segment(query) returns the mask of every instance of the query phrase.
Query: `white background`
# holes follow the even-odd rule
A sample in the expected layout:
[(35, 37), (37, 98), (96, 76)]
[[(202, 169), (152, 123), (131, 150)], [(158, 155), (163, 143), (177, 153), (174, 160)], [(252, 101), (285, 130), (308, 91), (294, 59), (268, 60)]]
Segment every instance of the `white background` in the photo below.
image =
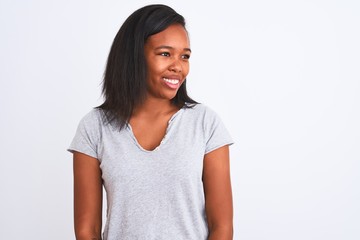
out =
[[(222, 118), (237, 143), (231, 147), (235, 240), (277, 240), (302, 239), (351, 240), (360, 239), (360, 49), (360, 2), (355, 0), (269, 1), (264, 0), (242, 1), (162, 1), (186, 17), (193, 51), (188, 86), (190, 94), (193, 98), (213, 108)], [(138, 8), (153, 2), (147, 1), (50, 1), (0, 0), (0, 145), (1, 149), (0, 186), (0, 239), (20, 239), (53, 240), (73, 239), (72, 180), (72, 155), (65, 151), (71, 141), (81, 117), (101, 102), (100, 85), (108, 52), (114, 37), (125, 18)]]

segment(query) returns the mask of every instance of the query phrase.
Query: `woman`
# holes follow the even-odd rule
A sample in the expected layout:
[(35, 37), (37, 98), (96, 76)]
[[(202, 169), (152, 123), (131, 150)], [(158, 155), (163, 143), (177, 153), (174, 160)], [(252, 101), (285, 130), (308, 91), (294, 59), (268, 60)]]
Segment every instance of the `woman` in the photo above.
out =
[(74, 195), (75, 233), (78, 240), (101, 239), (102, 221), (102, 186), (107, 192), (107, 219), (102, 238), (106, 240), (119, 239), (164, 239), (205, 240), (232, 239), (232, 200), (229, 167), (229, 153), (228, 146), (233, 142), (220, 119), (213, 111), (191, 99), (186, 93), (186, 77), (189, 71), (190, 45), (184, 18), (168, 6), (160, 5), (149, 5), (136, 11), (125, 21), (115, 38), (109, 55), (104, 77), (103, 87), (104, 103), (87, 114), (79, 124), (77, 132), (69, 148), (74, 157)]

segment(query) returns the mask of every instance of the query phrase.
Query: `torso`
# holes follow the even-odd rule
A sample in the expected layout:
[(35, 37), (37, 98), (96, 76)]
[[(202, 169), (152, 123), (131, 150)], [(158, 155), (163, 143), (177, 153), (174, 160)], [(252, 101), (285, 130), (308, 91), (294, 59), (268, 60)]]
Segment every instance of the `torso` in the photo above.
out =
[[(70, 149), (82, 152), (99, 160), (104, 186), (106, 190), (107, 204), (107, 219), (104, 229), (103, 239), (145, 239), (152, 240), (179, 239), (204, 240), (208, 238), (208, 229), (206, 221), (204, 191), (202, 179), (204, 154), (220, 146), (231, 143), (231, 139), (226, 132), (216, 114), (204, 106), (199, 104), (193, 108), (184, 108), (179, 111), (174, 110), (153, 118), (147, 119), (144, 114), (134, 115), (130, 122), (132, 123), (139, 142), (135, 138), (130, 126), (126, 126), (120, 130), (116, 124), (106, 124), (102, 110), (95, 109), (83, 119), (76, 138)], [(158, 128), (162, 130), (162, 134), (155, 134)], [(146, 149), (141, 148), (138, 143), (142, 144)], [(146, 150), (154, 148), (153, 152)]]

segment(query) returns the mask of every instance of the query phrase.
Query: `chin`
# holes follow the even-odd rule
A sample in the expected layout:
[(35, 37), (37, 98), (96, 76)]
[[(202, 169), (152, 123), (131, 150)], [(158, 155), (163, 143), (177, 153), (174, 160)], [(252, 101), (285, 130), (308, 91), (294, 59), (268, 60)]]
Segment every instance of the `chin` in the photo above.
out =
[(171, 101), (177, 96), (175, 95), (173, 96), (163, 97), (164, 101), (166, 98), (166, 100)]
[(170, 93), (168, 92), (163, 94), (162, 96), (164, 99), (171, 100), (175, 98), (177, 94), (177, 90), (176, 92), (172, 92)]

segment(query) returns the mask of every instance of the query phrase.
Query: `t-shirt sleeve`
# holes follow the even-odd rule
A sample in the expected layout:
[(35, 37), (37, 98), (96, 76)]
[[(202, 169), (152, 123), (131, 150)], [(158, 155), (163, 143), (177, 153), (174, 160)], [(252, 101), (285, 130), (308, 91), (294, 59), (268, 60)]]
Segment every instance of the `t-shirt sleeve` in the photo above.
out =
[(98, 120), (96, 116), (95, 110), (94, 110), (83, 117), (79, 123), (77, 128), (76, 133), (68, 149), (67, 150), (72, 153), (76, 151), (90, 156), (98, 159), (98, 153), (99, 131), (97, 122)]
[(207, 116), (205, 122), (205, 131), (206, 141), (205, 154), (206, 154), (216, 149), (226, 145), (232, 145), (234, 142), (224, 124), (219, 116), (213, 111), (209, 109), (208, 109), (206, 114)]

